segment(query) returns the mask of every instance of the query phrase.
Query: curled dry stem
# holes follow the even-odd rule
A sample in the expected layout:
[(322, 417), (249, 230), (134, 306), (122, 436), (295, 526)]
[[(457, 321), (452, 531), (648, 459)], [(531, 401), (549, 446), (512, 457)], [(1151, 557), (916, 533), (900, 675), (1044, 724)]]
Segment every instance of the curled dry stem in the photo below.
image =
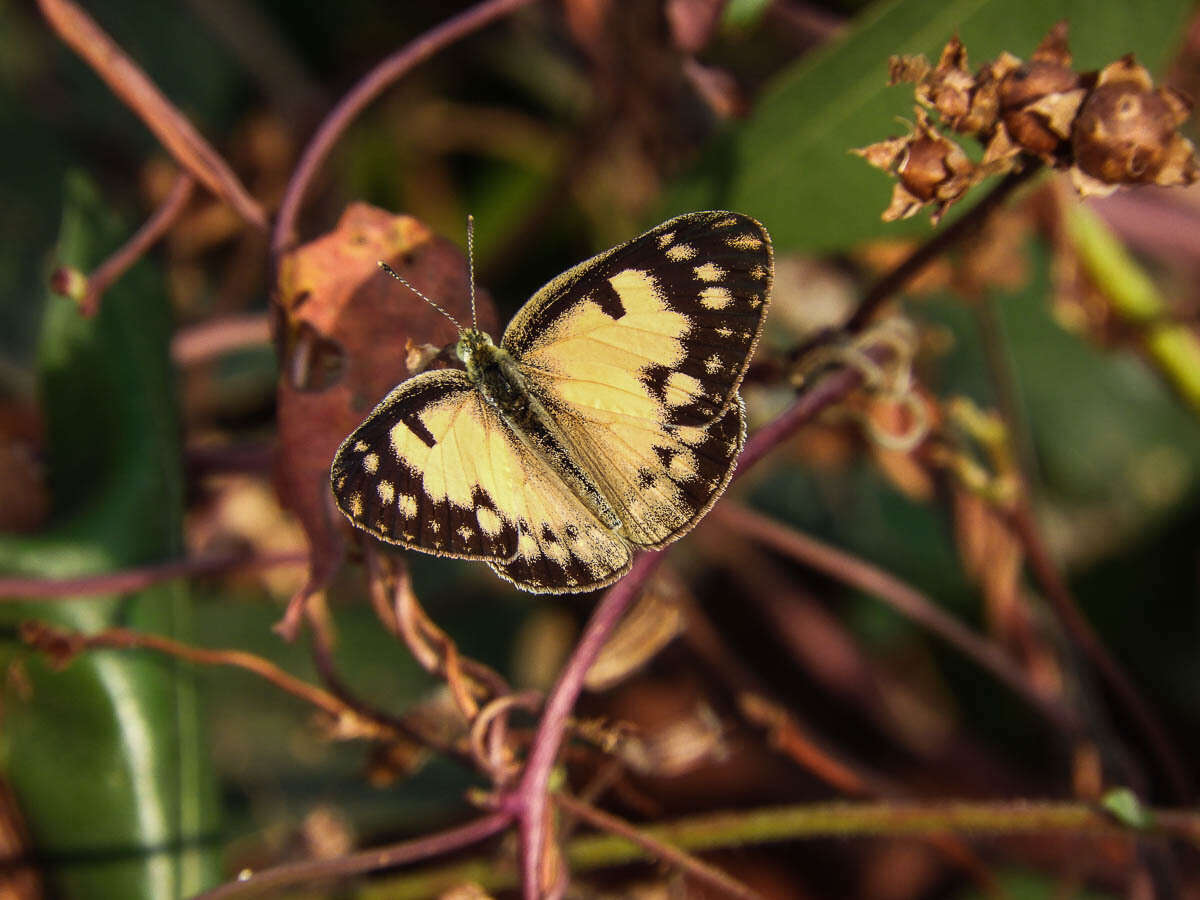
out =
[(261, 206), (254, 200), (222, 157), (200, 134), (191, 123), (158, 89), (145, 73), (90, 16), (70, 0), (37, 0), (42, 14), (61, 39), (85, 60), (109, 87), (146, 125), (182, 167), (217, 196), (222, 198), (246, 221), (258, 229), (267, 230), (267, 218)]
[(400, 635), (420, 665), (431, 673), (445, 678), (460, 712), (467, 721), (473, 721), (479, 713), (479, 701), (508, 694), (509, 688), (505, 680), (487, 666), (462, 656), (453, 640), (430, 619), (421, 606), (412, 588), (411, 580), (405, 569), (398, 578), (394, 596), (395, 617)]

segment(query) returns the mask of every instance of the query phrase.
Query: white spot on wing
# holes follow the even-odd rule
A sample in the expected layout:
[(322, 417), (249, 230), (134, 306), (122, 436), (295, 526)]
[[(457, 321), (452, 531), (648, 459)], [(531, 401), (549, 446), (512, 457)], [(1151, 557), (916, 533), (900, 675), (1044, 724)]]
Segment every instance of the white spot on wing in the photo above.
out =
[(703, 289), (700, 293), (700, 301), (701, 305), (708, 309), (719, 310), (726, 308), (732, 301), (732, 295), (728, 288), (721, 286), (710, 286)]
[(377, 486), (377, 493), (383, 504), (390, 504), (394, 497), (394, 487), (391, 482), (385, 480), (379, 482)]
[(725, 277), (726, 273), (724, 269), (718, 265), (712, 262), (707, 262), (701, 265), (697, 266), (693, 270), (695, 277), (701, 281), (710, 282), (718, 281)]
[(697, 255), (697, 251), (694, 246), (687, 244), (678, 244), (671, 247), (664, 252), (667, 258), (675, 262), (680, 262), (692, 259)]
[(378, 469), (380, 460), (378, 455), (374, 453), (369, 453), (364, 456), (362, 461), (365, 471), (370, 474), (374, 474)]
[(411, 519), (415, 517), (418, 509), (418, 505), (415, 496), (408, 494), (400, 494), (396, 499), (397, 510), (406, 518)]
[(666, 249), (673, 241), (675, 236), (674, 232), (667, 232), (658, 236), (657, 241), (660, 249)]
[(762, 239), (752, 234), (744, 234), (731, 237), (726, 242), (729, 247), (741, 250), (754, 250), (762, 247)]
[(704, 363), (705, 370), (709, 375), (714, 375), (722, 370), (723, 364), (719, 356), (714, 353), (707, 358)]
[(502, 522), (500, 518), (493, 510), (486, 507), (481, 507), (476, 510), (476, 517), (481, 529), (489, 536), (494, 536), (499, 534), (502, 526)]

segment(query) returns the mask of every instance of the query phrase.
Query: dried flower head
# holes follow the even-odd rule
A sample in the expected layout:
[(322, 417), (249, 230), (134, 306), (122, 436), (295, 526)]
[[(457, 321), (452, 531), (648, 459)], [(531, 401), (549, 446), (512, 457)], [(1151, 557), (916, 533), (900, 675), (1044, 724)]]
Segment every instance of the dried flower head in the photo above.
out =
[[(934, 67), (922, 56), (892, 57), (889, 68), (890, 83), (913, 83), (916, 102), (937, 115), (936, 127), (922, 114), (911, 134), (853, 151), (898, 178), (891, 203), (883, 215), (885, 222), (910, 216), (925, 206), (932, 206), (934, 223), (973, 184), (990, 175), (1020, 168), (1024, 159), (1036, 158), (1055, 168), (1068, 170), (1080, 194), (1108, 193), (1121, 185), (1143, 184), (1178, 185), (1194, 183), (1200, 175), (1193, 145), (1175, 132), (1190, 112), (1190, 104), (1175, 90), (1154, 87), (1148, 72), (1127, 56), (1097, 73), (1080, 73), (1073, 70), (1066, 21), (1053, 25), (1027, 63), (1005, 51), (973, 73), (968, 69), (966, 48), (957, 36), (951, 38)], [(938, 127), (977, 138), (985, 149), (981, 162), (974, 166), (960, 148), (938, 131)]]

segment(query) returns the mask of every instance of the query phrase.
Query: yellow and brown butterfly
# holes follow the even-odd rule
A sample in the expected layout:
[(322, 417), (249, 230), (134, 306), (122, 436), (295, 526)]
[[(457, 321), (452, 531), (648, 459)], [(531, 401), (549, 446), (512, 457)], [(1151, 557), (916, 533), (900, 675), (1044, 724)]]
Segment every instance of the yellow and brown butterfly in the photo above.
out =
[(330, 472), (337, 505), (354, 524), (384, 541), (437, 555), (485, 561), (503, 578), (530, 592), (577, 592), (609, 585), (628, 570), (636, 547), (661, 548), (693, 527), (726, 487), (745, 437), (744, 409), (738, 390), (761, 331), (769, 300), (774, 265), (769, 235), (757, 221), (734, 212), (710, 211), (682, 215), (566, 271), (537, 291), (511, 321), (499, 346), (474, 328), (462, 330), (456, 349), (466, 368), (422, 372), (397, 386), (341, 445)]

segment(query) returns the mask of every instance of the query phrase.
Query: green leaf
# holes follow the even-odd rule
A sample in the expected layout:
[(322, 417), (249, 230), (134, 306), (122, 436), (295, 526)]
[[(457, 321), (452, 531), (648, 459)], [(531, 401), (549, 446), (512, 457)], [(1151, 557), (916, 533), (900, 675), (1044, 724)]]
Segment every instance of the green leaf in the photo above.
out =
[(716, 145), (699, 171), (670, 197), (670, 208), (730, 208), (756, 217), (767, 225), (779, 249), (818, 252), (840, 249), (869, 238), (929, 233), (928, 217), (888, 225), (879, 220), (891, 194), (892, 180), (848, 151), (904, 132), (896, 118), (912, 118), (912, 85), (887, 87), (888, 59), (890, 55), (923, 53), (935, 61), (947, 39), (957, 32), (967, 47), (972, 68), (1006, 50), (1026, 60), (1049, 27), (1059, 19), (1069, 19), (1076, 69), (1096, 69), (1130, 51), (1154, 71), (1160, 71), (1177, 44), (1190, 4), (1179, 0), (1156, 0), (1138, 5), (1115, 0), (1081, 3), (1064, 0), (895, 0), (868, 9), (845, 38), (788, 68), (766, 89), (749, 121)]
[[(142, 653), (109, 651), (83, 654), (63, 672), (54, 672), (10, 636), (3, 648), (5, 662), (21, 664), (29, 690), (6, 688), (3, 763), (54, 891), (63, 896), (154, 898), (188, 895), (211, 885), (220, 877), (216, 838), (215, 780), (205, 753), (190, 668)], [(43, 577), (94, 574), (177, 557), (182, 553), (183, 488), (178, 427), (168, 349), (171, 323), (160, 280), (140, 264), (107, 293), (99, 316), (85, 321), (72, 302), (55, 296), (47, 301), (38, 354), (54, 506), (53, 526), (40, 536), (0, 538), (0, 571)], [(130, 595), (0, 606), (0, 620), (12, 631), (18, 622), (32, 617), (87, 632), (118, 624), (186, 639), (191, 609), (185, 586), (177, 582)], [(125, 237), (90, 183), (78, 176), (68, 178), (58, 260), (88, 270)]]

